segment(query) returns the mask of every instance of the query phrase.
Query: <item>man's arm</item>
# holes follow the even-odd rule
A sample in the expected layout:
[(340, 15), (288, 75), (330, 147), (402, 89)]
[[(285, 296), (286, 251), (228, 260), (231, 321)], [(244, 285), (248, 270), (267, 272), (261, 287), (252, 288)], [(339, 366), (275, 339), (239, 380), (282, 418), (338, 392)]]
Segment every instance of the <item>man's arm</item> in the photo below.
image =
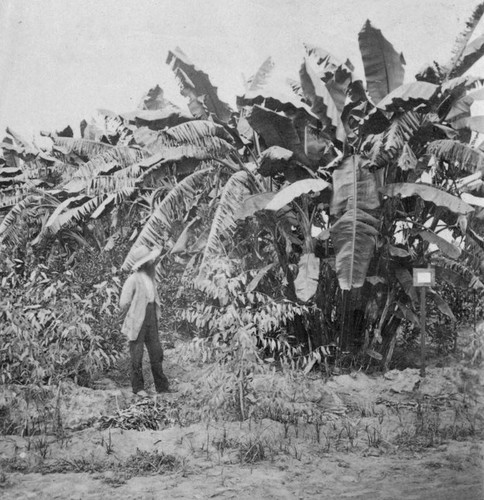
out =
[(133, 274), (129, 276), (124, 284), (120, 297), (119, 302), (119, 306), (123, 314), (129, 306), (133, 297), (135, 290), (135, 275)]

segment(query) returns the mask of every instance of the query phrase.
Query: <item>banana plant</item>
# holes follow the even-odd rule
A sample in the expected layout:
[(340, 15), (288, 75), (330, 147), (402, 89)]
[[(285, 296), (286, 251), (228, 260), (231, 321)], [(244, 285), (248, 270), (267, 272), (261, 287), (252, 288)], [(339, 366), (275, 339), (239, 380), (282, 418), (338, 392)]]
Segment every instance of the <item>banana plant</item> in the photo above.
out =
[[(448, 258), (461, 259), (461, 247), (440, 236), (450, 230), (464, 242), (470, 238), (465, 231), (466, 222), (471, 220), (474, 209), (460, 197), (457, 178), (451, 183), (445, 175), (450, 163), (442, 159), (444, 152), (439, 141), (451, 141), (458, 149), (469, 130), (480, 131), (480, 120), (470, 116), (470, 104), (482, 96), (476, 89), (482, 81), (477, 78), (460, 76), (481, 54), (478, 42), (461, 50), (461, 59), (454, 60), (445, 73), (434, 79), (419, 75), (417, 81), (404, 84), (404, 57), (367, 21), (358, 36), (367, 86), (353, 75), (351, 62), (341, 63), (325, 51), (314, 47), (306, 47), (307, 56), (300, 70), (301, 85), (291, 87), (300, 93), (281, 103), (282, 91), (271, 97), (266, 90), (246, 94), (239, 102), (252, 108), (244, 110), (248, 122), (258, 136), (258, 143), (268, 148), (262, 153), (259, 171), (286, 189), (307, 177), (308, 182), (323, 178), (332, 184), (332, 200), (320, 209), (330, 224), (326, 233), (334, 253), (334, 266), (343, 298), (340, 346), (346, 350), (358, 336), (353, 318), (358, 311), (368, 312), (368, 298), (375, 294), (392, 297), (392, 301), (380, 300), (380, 320), (372, 325), (377, 345), (387, 331), (389, 340), (383, 348), (385, 358), (400, 320), (411, 318), (415, 323), (416, 295), (407, 278), (413, 264), (426, 265), (436, 249)], [(319, 119), (319, 156), (308, 158), (308, 131), (313, 131), (314, 115)], [(307, 276), (307, 288), (299, 287), (298, 299), (308, 301), (316, 292), (311, 271)], [(311, 246), (300, 244), (301, 262), (308, 270), (306, 249)], [(439, 297), (434, 294), (434, 301), (450, 316), (449, 309), (443, 306)], [(476, 9), (470, 27), (482, 14), (482, 9)], [(371, 343), (365, 338), (359, 342), (367, 347)], [(266, 63), (258, 73), (269, 71)], [(291, 206), (297, 211), (297, 203), (290, 199)], [(368, 321), (363, 321), (362, 331), (368, 328)], [(294, 104), (298, 95), (302, 104)], [(271, 200), (265, 208), (270, 210)]]

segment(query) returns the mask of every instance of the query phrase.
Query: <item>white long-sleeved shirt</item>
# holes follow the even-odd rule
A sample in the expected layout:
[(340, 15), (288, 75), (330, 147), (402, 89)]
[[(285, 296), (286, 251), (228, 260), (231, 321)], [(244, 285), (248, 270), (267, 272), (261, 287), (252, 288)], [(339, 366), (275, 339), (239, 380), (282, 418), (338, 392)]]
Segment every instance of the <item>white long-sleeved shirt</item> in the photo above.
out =
[(129, 306), (121, 331), (123, 334), (127, 335), (128, 339), (133, 341), (137, 339), (140, 330), (144, 320), (147, 305), (152, 302), (156, 302), (156, 307), (158, 318), (160, 310), (160, 300), (156, 288), (155, 282), (144, 271), (139, 271), (130, 275), (127, 279), (122, 290), (119, 303), (122, 309)]

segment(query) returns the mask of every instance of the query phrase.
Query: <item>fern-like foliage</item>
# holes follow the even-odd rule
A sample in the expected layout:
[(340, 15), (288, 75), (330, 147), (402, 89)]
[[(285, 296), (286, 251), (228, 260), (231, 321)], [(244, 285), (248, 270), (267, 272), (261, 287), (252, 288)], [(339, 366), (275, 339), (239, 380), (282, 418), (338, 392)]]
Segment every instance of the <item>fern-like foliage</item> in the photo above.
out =
[(224, 240), (230, 240), (236, 225), (236, 215), (242, 205), (244, 198), (251, 194), (251, 188), (254, 184), (250, 180), (249, 175), (244, 171), (239, 171), (232, 175), (225, 185), (222, 192), (220, 200), (213, 218), (205, 249), (203, 255), (198, 278), (200, 280), (204, 279), (205, 274), (208, 269), (209, 261), (224, 251)]
[(141, 245), (147, 246), (149, 248), (163, 248), (165, 241), (164, 233), (185, 208), (187, 202), (195, 197), (198, 190), (205, 185), (213, 168), (207, 168), (199, 170), (186, 177), (172, 188), (170, 192), (164, 197), (160, 203), (155, 206), (149, 219), (144, 226), (140, 234), (135, 243), (131, 248), (123, 264), (122, 268), (125, 270), (130, 270), (134, 262), (133, 251)]

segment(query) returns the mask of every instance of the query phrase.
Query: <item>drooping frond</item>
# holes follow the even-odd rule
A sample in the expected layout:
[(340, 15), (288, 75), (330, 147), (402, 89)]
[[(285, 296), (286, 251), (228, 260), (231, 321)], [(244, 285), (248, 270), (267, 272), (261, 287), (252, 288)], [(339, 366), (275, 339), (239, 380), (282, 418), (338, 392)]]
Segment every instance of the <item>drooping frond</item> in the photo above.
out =
[(438, 140), (430, 143), (427, 148), (428, 152), (440, 160), (446, 161), (454, 166), (458, 166), (462, 170), (471, 172), (482, 171), (484, 168), (484, 153), (458, 141), (450, 140)]
[(3, 219), (0, 225), (0, 242), (11, 238), (8, 233), (10, 229), (15, 229), (15, 224), (19, 216), (27, 209), (32, 206), (39, 204), (42, 201), (43, 197), (42, 195), (31, 194), (33, 195), (28, 195), (21, 201), (14, 206), (7, 214)]
[(130, 250), (123, 264), (122, 268), (125, 270), (130, 270), (134, 262), (133, 251), (143, 244), (149, 248), (163, 248), (165, 239), (163, 233), (180, 214), (180, 212), (185, 210), (186, 204), (196, 196), (197, 190), (204, 186), (210, 173), (214, 170), (211, 168), (201, 169), (186, 177), (172, 188), (168, 194), (155, 206), (149, 219), (146, 223), (136, 241)]
[(56, 136), (53, 138), (55, 144), (61, 147), (63, 152), (67, 155), (68, 154), (74, 153), (80, 156), (89, 158), (90, 159), (108, 151), (118, 150), (115, 156), (124, 156), (129, 155), (131, 148), (124, 146), (115, 146), (102, 142), (92, 140), (67, 137), (60, 137)]
[(26, 195), (30, 190), (23, 187), (17, 187), (9, 189), (5, 189), (0, 191), (0, 211), (8, 209), (16, 205), (24, 199)]
[(405, 84), (400, 86), (391, 92), (380, 101), (377, 107), (386, 111), (395, 111), (415, 109), (418, 105), (428, 104), (436, 93), (439, 87), (436, 85), (428, 82), (420, 81)]
[(318, 193), (326, 189), (331, 190), (331, 184), (320, 178), (311, 178), (309, 179), (304, 179), (294, 182), (283, 188), (274, 195), (265, 208), (266, 210), (275, 211), (281, 210), (285, 206), (304, 194), (313, 193)]
[(94, 157), (90, 160), (79, 167), (74, 173), (74, 177), (85, 179), (90, 179), (104, 170), (113, 167), (113, 164), (117, 165), (122, 168), (132, 165), (146, 156), (146, 154), (136, 149), (125, 147), (113, 147)]
[(111, 209), (112, 207), (117, 206), (121, 204), (132, 196), (136, 189), (132, 187), (127, 187), (120, 189), (113, 193), (108, 194), (104, 200), (92, 213), (90, 219), (96, 219), (103, 215), (106, 211)]
[(142, 148), (152, 153), (158, 150), (163, 147), (171, 147), (176, 145), (176, 141), (172, 137), (167, 135), (164, 131), (154, 131), (145, 126), (134, 129), (133, 136), (134, 142)]
[(461, 199), (445, 191), (431, 185), (420, 183), (395, 183), (389, 184), (379, 190), (386, 196), (393, 197), (399, 196), (403, 198), (418, 196), (424, 200), (433, 204), (439, 207), (445, 208), (458, 215), (466, 215), (474, 211), (472, 207)]
[(166, 161), (179, 161), (184, 158), (193, 158), (203, 160), (215, 157), (225, 157), (236, 150), (226, 141), (218, 137), (201, 137), (197, 139), (197, 143), (185, 143), (169, 148), (161, 148), (156, 155), (165, 158)]
[(388, 130), (377, 136), (373, 137), (373, 145), (369, 157), (372, 164), (378, 168), (383, 168), (387, 166), (397, 159), (405, 145), (409, 140), (418, 130), (421, 126), (425, 118), (424, 115), (414, 111), (409, 111), (393, 119)]
[(112, 177), (119, 180), (129, 179), (133, 179), (139, 177), (143, 171), (143, 169), (140, 164), (140, 162), (137, 162), (113, 173)]
[(244, 198), (251, 194), (251, 185), (248, 174), (244, 171), (239, 171), (232, 175), (225, 185), (213, 219), (209, 234), (203, 255), (198, 278), (202, 279), (206, 272), (209, 261), (223, 252), (224, 248), (224, 241), (230, 239), (236, 224), (236, 216), (244, 200)]
[(86, 193), (91, 196), (94, 196), (106, 193), (111, 193), (123, 189), (130, 189), (135, 187), (139, 181), (139, 177), (126, 175), (124, 176), (117, 176), (114, 175), (110, 176), (99, 176), (92, 179), (89, 182), (86, 186)]
[(57, 234), (59, 231), (73, 223), (83, 220), (90, 216), (93, 211), (100, 205), (105, 197), (105, 195), (96, 196), (92, 198), (82, 195), (81, 196), (70, 198), (58, 206), (45, 225), (45, 229), (49, 231), (52, 234)]
[(201, 146), (205, 146), (207, 144), (202, 139), (209, 137), (217, 137), (223, 139), (229, 143), (233, 142), (232, 138), (225, 128), (211, 121), (205, 120), (195, 120), (190, 122), (184, 123), (170, 128), (165, 131), (165, 134), (179, 142), (192, 144)]

